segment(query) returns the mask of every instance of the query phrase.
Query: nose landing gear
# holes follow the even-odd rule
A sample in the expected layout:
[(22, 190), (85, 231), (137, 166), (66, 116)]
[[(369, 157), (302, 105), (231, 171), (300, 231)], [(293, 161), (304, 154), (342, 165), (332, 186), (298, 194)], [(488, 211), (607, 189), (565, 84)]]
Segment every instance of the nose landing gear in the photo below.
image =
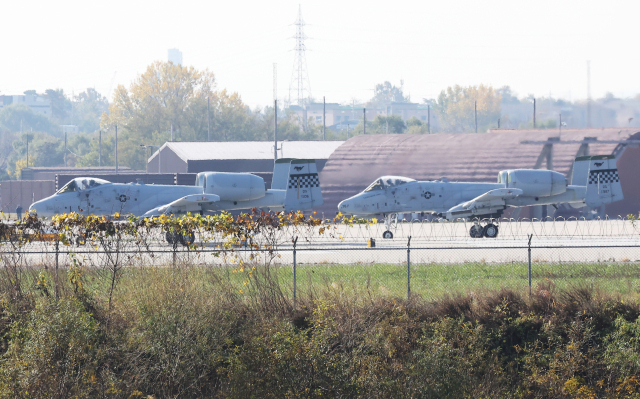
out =
[(397, 214), (390, 214), (385, 216), (385, 226), (386, 230), (383, 234), (382, 237), (385, 239), (391, 239), (393, 238), (393, 234), (391, 231), (392, 229), (395, 230), (397, 226), (397, 222), (398, 218)]

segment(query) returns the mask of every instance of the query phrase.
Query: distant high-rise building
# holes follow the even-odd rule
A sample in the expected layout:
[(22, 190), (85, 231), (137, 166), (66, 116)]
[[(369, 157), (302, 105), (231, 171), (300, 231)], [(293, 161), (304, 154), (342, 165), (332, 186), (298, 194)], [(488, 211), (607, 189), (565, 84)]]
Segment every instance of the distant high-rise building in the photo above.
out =
[(172, 62), (175, 65), (182, 65), (182, 52), (177, 49), (169, 49), (168, 52), (168, 61)]

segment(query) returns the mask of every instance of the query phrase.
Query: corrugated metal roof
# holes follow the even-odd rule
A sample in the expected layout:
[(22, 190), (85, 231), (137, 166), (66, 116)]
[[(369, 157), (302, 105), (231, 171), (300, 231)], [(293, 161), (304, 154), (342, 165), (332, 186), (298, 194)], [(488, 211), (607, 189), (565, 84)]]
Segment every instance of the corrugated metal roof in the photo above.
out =
[[(549, 138), (559, 136), (558, 130), (501, 130), (477, 134), (371, 135), (354, 137), (343, 144), (330, 157), (320, 175), (320, 179), (324, 200), (323, 210), (334, 212), (338, 202), (359, 192), (381, 175), (398, 175), (420, 180), (435, 180), (446, 176), (450, 181), (495, 182), (499, 171), (508, 169), (533, 168), (544, 146), (520, 143), (527, 140), (545, 141)], [(609, 128), (605, 129), (562, 129), (561, 141), (578, 141), (588, 137), (596, 137), (600, 140), (625, 140), (639, 129)], [(562, 144), (553, 146), (553, 170), (567, 174), (581, 144)], [(617, 144), (600, 144), (596, 142), (589, 145), (590, 155), (602, 155), (611, 154)], [(545, 161), (540, 168), (546, 168)]]
[[(273, 141), (246, 141), (242, 142), (166, 142), (161, 149), (168, 148), (184, 161), (193, 160), (212, 160), (263, 159), (273, 159)], [(324, 159), (328, 159), (335, 150), (345, 142), (343, 141), (278, 141), (278, 158)], [(149, 160), (158, 155), (156, 151)]]

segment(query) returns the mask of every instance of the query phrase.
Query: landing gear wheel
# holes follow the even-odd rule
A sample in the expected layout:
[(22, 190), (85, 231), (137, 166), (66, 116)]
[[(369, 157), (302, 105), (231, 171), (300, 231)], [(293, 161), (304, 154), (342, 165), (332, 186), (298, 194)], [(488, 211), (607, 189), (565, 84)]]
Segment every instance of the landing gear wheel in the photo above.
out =
[(179, 237), (180, 243), (185, 246), (187, 246), (193, 244), (195, 240), (195, 234), (193, 233), (189, 233), (191, 234), (187, 234), (181, 235)]
[(483, 228), (479, 225), (474, 224), (470, 229), (470, 237), (473, 238), (481, 238), (483, 235)]
[(384, 232), (382, 236), (385, 239), (391, 239), (393, 238), (393, 234), (392, 232), (387, 230), (387, 231)]
[(484, 227), (483, 232), (484, 237), (489, 238), (496, 238), (498, 234), (498, 228), (495, 224), (489, 223)]
[(170, 244), (174, 244), (175, 234), (171, 232), (166, 232), (165, 237), (166, 241)]

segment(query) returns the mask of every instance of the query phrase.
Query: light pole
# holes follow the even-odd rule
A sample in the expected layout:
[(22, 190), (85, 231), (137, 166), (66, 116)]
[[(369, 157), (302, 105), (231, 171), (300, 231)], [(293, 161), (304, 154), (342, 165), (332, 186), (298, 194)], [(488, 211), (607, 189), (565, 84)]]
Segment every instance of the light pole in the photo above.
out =
[(140, 144), (140, 147), (144, 147), (146, 152), (146, 148), (158, 148), (158, 173), (159, 175), (161, 172), (161, 153), (159, 150), (161, 147), (162, 146), (154, 145), (148, 145)]

